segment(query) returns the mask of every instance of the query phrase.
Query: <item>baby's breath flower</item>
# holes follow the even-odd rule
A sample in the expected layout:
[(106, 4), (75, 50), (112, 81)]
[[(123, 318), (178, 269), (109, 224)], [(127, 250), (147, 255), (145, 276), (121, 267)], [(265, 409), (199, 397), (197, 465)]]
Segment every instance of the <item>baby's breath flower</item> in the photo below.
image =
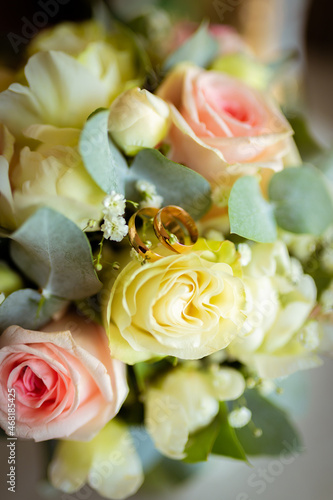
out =
[(252, 253), (251, 248), (248, 244), (244, 243), (242, 243), (238, 245), (238, 251), (240, 254), (240, 264), (243, 266), (247, 266), (250, 262), (252, 257)]
[(140, 203), (140, 208), (146, 208), (151, 207), (160, 208), (163, 201), (163, 197), (157, 194), (157, 191), (155, 185), (144, 180), (138, 180), (136, 183), (136, 188), (141, 195), (142, 199)]
[(246, 407), (243, 406), (232, 411), (228, 416), (228, 420), (231, 427), (236, 428), (241, 428), (245, 426), (250, 422), (252, 417), (252, 413), (250, 409)]
[(215, 205), (221, 208), (225, 207), (228, 205), (228, 201), (230, 194), (231, 189), (229, 186), (225, 186), (221, 185), (222, 186), (217, 186), (213, 191), (212, 196), (212, 200)]
[(163, 197), (158, 195), (154, 195), (140, 202), (140, 208), (150, 208), (148, 207), (160, 208), (162, 204), (163, 200)]
[(112, 190), (111, 194), (107, 195), (104, 199), (103, 201), (104, 209), (103, 211), (104, 215), (108, 216), (108, 218), (114, 216), (121, 216), (125, 211), (126, 201), (123, 195)]
[(319, 326), (317, 321), (313, 320), (307, 322), (301, 330), (299, 336), (300, 334), (300, 340), (305, 348), (310, 351), (314, 350), (318, 347), (320, 342), (319, 333)]
[(105, 238), (110, 240), (119, 242), (127, 235), (128, 231), (128, 227), (124, 218), (120, 216), (115, 216), (111, 217), (107, 216), (109, 217), (105, 217), (103, 225), (100, 227), (103, 232)]
[(144, 260), (143, 256), (138, 253), (133, 247), (130, 251), (130, 255), (132, 259), (137, 261), (143, 264)]

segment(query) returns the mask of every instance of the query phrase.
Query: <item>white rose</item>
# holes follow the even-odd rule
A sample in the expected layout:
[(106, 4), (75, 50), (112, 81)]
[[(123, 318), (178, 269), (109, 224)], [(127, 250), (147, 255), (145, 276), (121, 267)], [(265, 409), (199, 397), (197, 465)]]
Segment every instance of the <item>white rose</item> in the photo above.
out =
[(228, 347), (229, 354), (257, 372), (260, 377), (274, 378), (287, 375), (301, 369), (306, 369), (317, 365), (321, 362), (313, 352), (318, 343), (313, 339), (308, 339), (308, 335), (317, 335), (314, 328), (309, 329), (307, 323), (310, 314), (316, 303), (316, 287), (313, 279), (308, 275), (304, 275), (301, 266), (295, 266), (293, 260), (289, 256), (285, 245), (280, 241), (273, 244), (255, 244), (252, 248), (252, 259), (249, 265), (244, 268), (244, 279), (247, 301), (247, 317), (240, 334)]
[(219, 401), (232, 400), (239, 398), (243, 394), (245, 387), (245, 382), (241, 373), (231, 368), (217, 368), (211, 371), (198, 371), (192, 368), (183, 367), (174, 369), (156, 384), (148, 389), (145, 395), (145, 424), (158, 450), (165, 455), (174, 459), (181, 459), (186, 457), (184, 450), (190, 434), (210, 424), (219, 411)]

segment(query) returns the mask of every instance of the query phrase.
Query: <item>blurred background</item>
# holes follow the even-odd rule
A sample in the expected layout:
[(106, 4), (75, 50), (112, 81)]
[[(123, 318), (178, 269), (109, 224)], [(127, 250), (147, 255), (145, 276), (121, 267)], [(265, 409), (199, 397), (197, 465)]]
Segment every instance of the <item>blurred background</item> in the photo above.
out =
[[(200, 21), (205, 17), (215, 23), (224, 23), (234, 25), (246, 39), (258, 56), (264, 60), (271, 59), (282, 50), (297, 49), (300, 55), (298, 64), (290, 77), (291, 81), (290, 87), (302, 95), (312, 131), (321, 143), (328, 146), (333, 144), (333, 3), (328, 0), (108, 0), (114, 13), (122, 18), (130, 18), (154, 7), (166, 8), (174, 17)], [(172, 499), (177, 500), (200, 500), (204, 497), (210, 500), (251, 500), (259, 497), (268, 500), (279, 500), (283, 498), (297, 500), (331, 500), (333, 496), (333, 435), (331, 426), (333, 411), (332, 384), (333, 378), (333, 360), (325, 360), (324, 367), (293, 376), (281, 402), (290, 408), (303, 436), (305, 449), (303, 455), (295, 456), (287, 466), (277, 459), (263, 458), (254, 460), (251, 467), (228, 460), (214, 459), (200, 469), (197, 476), (180, 485), (160, 493), (145, 491), (135, 495), (134, 500)], [(15, 68), (19, 64), (29, 38), (45, 27), (66, 20), (76, 21), (90, 17), (96, 2), (85, 0), (12, 0), (2, 4), (2, 12), (0, 20), (0, 64)], [(20, 441), (17, 445), (17, 500), (36, 500), (97, 499), (101, 497), (88, 490), (72, 495), (65, 495), (50, 489), (43, 480), (46, 472), (47, 451), (43, 444)], [(0, 444), (0, 471), (7, 470), (7, 450), (3, 440)], [(51, 15), (37, 17), (42, 5), (52, 5), (58, 6)], [(6, 489), (5, 478), (0, 476), (1, 499), (14, 498)], [(18, 50), (14, 52), (9, 33), (16, 36)], [(23, 26), (33, 23), (23, 34)], [(264, 481), (264, 486), (259, 487), (258, 480)]]

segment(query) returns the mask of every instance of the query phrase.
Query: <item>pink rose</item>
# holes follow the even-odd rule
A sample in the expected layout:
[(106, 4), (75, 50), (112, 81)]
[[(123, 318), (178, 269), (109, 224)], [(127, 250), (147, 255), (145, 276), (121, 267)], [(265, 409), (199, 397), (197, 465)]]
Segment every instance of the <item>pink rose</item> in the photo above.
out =
[(0, 423), (4, 430), (8, 431), (8, 395), (11, 388), (15, 389), (15, 436), (25, 438), (32, 438), (38, 441), (56, 438), (69, 438), (73, 440), (90, 440), (118, 412), (128, 393), (125, 369), (125, 365), (119, 361), (111, 358), (106, 334), (100, 326), (74, 314), (67, 314), (63, 319), (48, 324), (41, 332), (26, 330), (17, 326), (11, 326), (5, 330), (0, 339)]
[[(241, 52), (249, 52), (250, 50), (242, 38), (234, 28), (228, 25), (214, 24), (209, 25), (209, 33), (217, 40), (219, 47), (219, 55)], [(186, 21), (182, 21), (177, 23), (173, 30), (170, 44), (169, 51), (172, 52), (182, 45), (198, 28), (199, 24), (192, 22)]]
[(188, 64), (182, 64), (175, 68), (167, 77), (158, 90), (157, 94), (171, 104), (173, 123), (167, 139), (171, 146), (170, 158), (195, 170), (205, 177), (213, 184), (231, 186), (240, 175), (254, 175), (260, 171), (264, 177), (283, 168), (283, 157), (289, 152), (292, 129), (282, 114), (264, 94), (223, 73), (205, 70)]

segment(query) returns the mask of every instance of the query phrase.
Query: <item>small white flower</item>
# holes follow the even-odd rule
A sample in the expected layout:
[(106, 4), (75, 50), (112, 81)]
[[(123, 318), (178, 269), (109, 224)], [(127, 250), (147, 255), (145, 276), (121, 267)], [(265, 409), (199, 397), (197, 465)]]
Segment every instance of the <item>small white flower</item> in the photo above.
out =
[(307, 322), (300, 332), (300, 340), (303, 345), (306, 349), (310, 351), (314, 350), (318, 347), (320, 343), (319, 328), (318, 322), (314, 320)]
[(104, 198), (103, 203), (104, 207), (103, 213), (109, 217), (122, 215), (125, 211), (126, 201), (123, 195), (115, 192), (116, 191), (112, 191), (111, 194), (108, 195)]
[(105, 217), (104, 224), (100, 227), (104, 234), (104, 237), (113, 241), (119, 242), (127, 235), (128, 231), (128, 227), (124, 218), (120, 216), (116, 216), (112, 217)]
[(251, 248), (248, 244), (244, 243), (242, 243), (238, 245), (238, 251), (240, 254), (240, 264), (243, 266), (247, 266), (250, 262), (252, 258), (252, 252)]
[(137, 252), (133, 247), (130, 251), (130, 255), (132, 259), (137, 261), (141, 263), (145, 262), (144, 261), (144, 257)]
[(160, 208), (163, 202), (163, 197), (158, 195), (154, 195), (140, 202), (140, 208), (147, 208), (151, 207), (156, 208)]
[(4, 302), (5, 298), (6, 298), (4, 293), (0, 293), (0, 305)]
[(136, 183), (136, 189), (142, 194), (148, 196), (152, 196), (156, 194), (156, 189), (155, 185), (144, 180), (138, 180)]
[(246, 407), (243, 406), (232, 411), (228, 416), (228, 420), (231, 427), (236, 428), (241, 428), (245, 426), (250, 422), (252, 417), (252, 413), (250, 409)]
[(222, 208), (227, 206), (228, 205), (228, 201), (230, 194), (231, 189), (229, 186), (225, 186), (221, 185), (223, 186), (217, 186), (213, 191), (212, 196), (212, 200), (214, 204), (218, 207)]
[(160, 208), (163, 201), (163, 197), (157, 194), (157, 191), (155, 185), (144, 180), (138, 180), (136, 183), (136, 188), (139, 192), (141, 194), (142, 200), (140, 203), (140, 208), (147, 208), (151, 207)]

